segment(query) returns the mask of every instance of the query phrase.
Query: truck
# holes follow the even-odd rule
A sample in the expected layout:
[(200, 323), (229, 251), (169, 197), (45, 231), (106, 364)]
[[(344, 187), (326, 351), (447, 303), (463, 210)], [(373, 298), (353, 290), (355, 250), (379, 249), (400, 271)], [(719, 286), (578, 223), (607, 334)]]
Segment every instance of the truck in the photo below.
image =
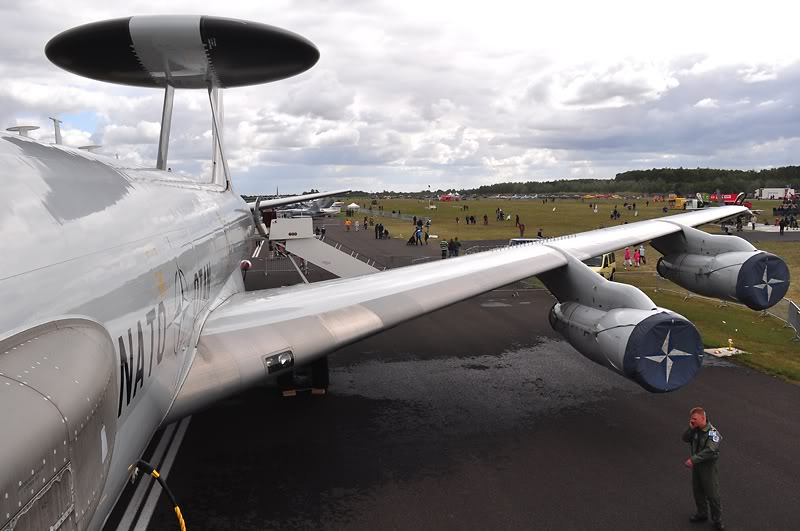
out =
[(756, 199), (769, 200), (778, 200), (791, 199), (795, 194), (795, 188), (784, 187), (786, 188), (760, 188), (754, 191), (754, 195)]

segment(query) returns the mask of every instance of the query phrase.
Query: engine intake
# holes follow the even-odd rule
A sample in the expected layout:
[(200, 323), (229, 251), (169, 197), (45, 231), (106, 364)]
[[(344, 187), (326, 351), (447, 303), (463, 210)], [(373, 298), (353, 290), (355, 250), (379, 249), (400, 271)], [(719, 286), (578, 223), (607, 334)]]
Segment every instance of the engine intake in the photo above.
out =
[(662, 309), (645, 310), (628, 308), (620, 308), (604, 311), (574, 302), (554, 304), (549, 316), (552, 327), (564, 336), (573, 347), (589, 359), (614, 371), (623, 376), (636, 382), (650, 392), (669, 392), (686, 385), (702, 367), (703, 347), (700, 334), (692, 323), (678, 314)]
[(698, 294), (741, 303), (754, 310), (764, 310), (774, 305), (784, 297), (788, 289), (790, 274), (787, 266), (781, 258), (770, 253), (757, 251), (755, 252), (733, 252), (710, 256), (683, 253), (661, 257), (657, 265), (658, 274), (686, 289)]

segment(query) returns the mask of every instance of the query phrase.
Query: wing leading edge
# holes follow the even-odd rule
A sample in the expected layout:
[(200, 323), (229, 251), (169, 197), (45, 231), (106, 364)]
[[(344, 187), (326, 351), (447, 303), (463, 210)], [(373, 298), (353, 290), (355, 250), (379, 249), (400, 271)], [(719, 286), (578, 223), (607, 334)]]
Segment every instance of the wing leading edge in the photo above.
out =
[(303, 365), (342, 347), (411, 319), (511, 283), (566, 265), (568, 260), (564, 253), (583, 259), (680, 231), (686, 226), (696, 226), (733, 216), (746, 211), (745, 207), (729, 206), (651, 220), (462, 257), (391, 270), (364, 276), (270, 290), (236, 293), (211, 313), (203, 328), (193, 363), (165, 422), (170, 422), (260, 381), (268, 374), (267, 359), (282, 353), (291, 353), (295, 365)]

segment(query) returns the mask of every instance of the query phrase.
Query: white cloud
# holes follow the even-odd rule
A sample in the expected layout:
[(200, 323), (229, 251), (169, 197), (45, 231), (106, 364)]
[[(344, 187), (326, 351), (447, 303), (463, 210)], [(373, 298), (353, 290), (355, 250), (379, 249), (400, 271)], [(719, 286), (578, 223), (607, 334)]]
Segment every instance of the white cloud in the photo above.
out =
[[(295, 78), (268, 85), (231, 90), (225, 92), (226, 152), (240, 192), (273, 191), (275, 183), (287, 192), (334, 187), (405, 189), (473, 187), (490, 181), (612, 176), (620, 170), (657, 165), (752, 167), (791, 163), (796, 141), (800, 127), (795, 87), (800, 79), (800, 51), (793, 42), (797, 7), (789, 3), (762, 2), (755, 11), (748, 2), (677, 2), (665, 7), (629, 0), (620, 0), (613, 9), (596, 2), (567, 1), (524, 5), (508, 0), (497, 0), (490, 5), (443, 0), (436, 2), (372, 0), (368, 2), (242, 1), (225, 5), (199, 0), (175, 0), (168, 8), (174, 12), (214, 13), (269, 23), (302, 34), (317, 44), (322, 56), (316, 68)], [(63, 2), (12, 0), (0, 6), (6, 29), (1, 35), (0, 124), (33, 123), (43, 127), (35, 137), (52, 142), (52, 128), (46, 116), (87, 114), (95, 121), (65, 126), (65, 143), (97, 143), (131, 164), (153, 165), (160, 121), (161, 92), (110, 85), (74, 77), (47, 63), (42, 51), (47, 40), (59, 31), (91, 20), (163, 12), (163, 3), (140, 0), (134, 6), (87, 0), (64, 9)], [(210, 158), (210, 123), (204, 91), (178, 93), (169, 160), (175, 171), (204, 171)]]
[(151, 144), (158, 142), (160, 133), (160, 124), (155, 122), (141, 121), (134, 126), (109, 124), (104, 128), (103, 135), (104, 141), (111, 145), (118, 144)]
[(700, 108), (715, 109), (719, 107), (719, 103), (718, 100), (711, 98), (705, 98), (695, 103), (694, 107)]

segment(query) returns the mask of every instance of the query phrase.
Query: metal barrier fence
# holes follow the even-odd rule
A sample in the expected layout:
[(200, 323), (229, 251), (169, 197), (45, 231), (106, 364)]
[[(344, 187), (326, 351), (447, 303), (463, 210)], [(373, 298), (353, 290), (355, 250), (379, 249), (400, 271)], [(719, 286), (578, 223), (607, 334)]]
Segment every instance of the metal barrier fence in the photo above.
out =
[(533, 278), (518, 281), (508, 285), (492, 290), (498, 292), (513, 292), (533, 290), (546, 290), (545, 286), (536, 278), (532, 277)]
[[(295, 268), (288, 256), (283, 256), (278, 255), (271, 257), (267, 257), (263, 259), (264, 267), (263, 269), (257, 267), (251, 270), (262, 272), (265, 274), (281, 272), (296, 272)], [(303, 268), (302, 260), (298, 257), (296, 257), (297, 263), (306, 272), (314, 268), (312, 264), (306, 264)]]
[(384, 270), (388, 267), (384, 264), (382, 264), (373, 259), (362, 254), (343, 244), (332, 239), (327, 235), (319, 238), (321, 241), (330, 245), (335, 249), (361, 261), (370, 266), (380, 270)]
[(373, 216), (390, 218), (397, 219), (406, 220), (413, 223), (414, 216), (405, 214), (399, 214), (395, 212), (377, 211), (373, 211), (368, 215)]
[(504, 248), (509, 246), (504, 244), (502, 245), (484, 245), (472, 246), (464, 250), (463, 253), (465, 255), (473, 254)]
[(795, 337), (792, 339), (796, 341), (800, 339), (800, 307), (792, 301), (789, 301), (788, 320), (788, 325), (792, 327), (795, 332)]

